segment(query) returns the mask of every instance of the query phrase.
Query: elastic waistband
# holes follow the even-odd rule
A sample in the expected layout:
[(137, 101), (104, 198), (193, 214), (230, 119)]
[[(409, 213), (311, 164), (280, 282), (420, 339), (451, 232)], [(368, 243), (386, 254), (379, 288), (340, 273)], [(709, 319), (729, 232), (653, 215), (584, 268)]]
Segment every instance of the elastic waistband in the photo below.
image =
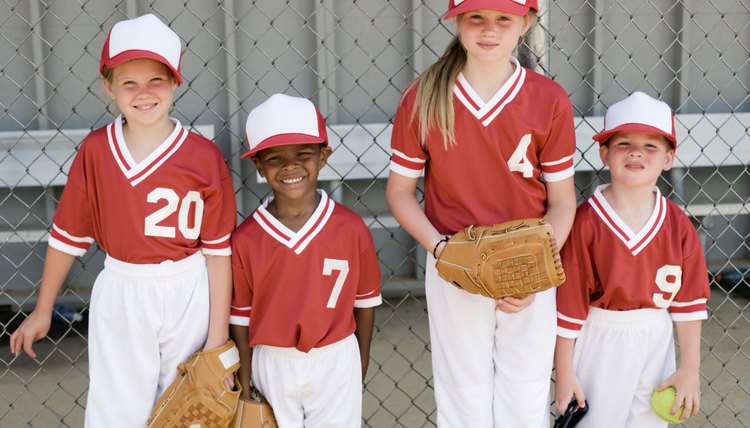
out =
[(357, 341), (353, 334), (337, 342), (321, 347), (312, 348), (309, 352), (304, 352), (292, 347), (279, 347), (267, 345), (257, 345), (258, 347), (262, 347), (268, 352), (278, 355), (295, 358), (307, 358), (321, 356), (336, 350), (344, 346), (351, 344), (351, 341)]
[(590, 306), (589, 310), (588, 321), (599, 324), (620, 325), (627, 325), (650, 324), (660, 320), (665, 320), (672, 322), (667, 309), (656, 309), (648, 308), (620, 311), (607, 310)]
[(137, 264), (125, 262), (114, 258), (108, 255), (104, 262), (104, 269), (112, 273), (122, 277), (150, 279), (157, 279), (169, 277), (179, 276), (185, 273), (194, 273), (198, 269), (205, 266), (205, 258), (202, 251), (198, 250), (194, 254), (177, 261), (168, 260), (158, 264)]

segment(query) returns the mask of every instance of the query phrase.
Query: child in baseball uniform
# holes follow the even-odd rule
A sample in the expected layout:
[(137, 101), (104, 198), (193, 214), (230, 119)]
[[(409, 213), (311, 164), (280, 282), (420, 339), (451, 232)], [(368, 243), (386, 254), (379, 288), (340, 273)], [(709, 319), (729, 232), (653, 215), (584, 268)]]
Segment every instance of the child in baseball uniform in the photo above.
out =
[[(600, 145), (600, 157), (611, 173), (611, 183), (598, 187), (590, 198), (578, 208), (571, 234), (561, 253), (567, 280), (558, 290), (558, 332), (556, 355), (556, 407), (561, 414), (574, 397), (582, 407), (586, 399), (590, 407), (579, 427), (666, 427), (667, 423), (661, 420), (650, 407), (650, 397), (654, 389), (661, 390), (672, 384), (678, 392), (672, 414), (684, 404), (683, 419), (696, 414), (700, 404), (699, 376), (701, 321), (707, 318), (706, 303), (710, 293), (704, 253), (695, 229), (688, 217), (655, 187), (660, 174), (672, 167), (677, 146), (673, 113), (668, 105), (641, 92), (635, 92), (606, 111), (604, 130), (593, 137)], [(680, 344), (680, 364), (676, 368), (673, 335), (673, 321)]]
[(367, 370), (375, 307), (381, 303), (380, 287), (381, 275), (372, 236), (359, 216), (333, 200), (317, 186), (318, 173), (331, 153), (324, 120), (314, 105), (308, 99), (276, 94), (250, 112), (246, 126), (250, 150), (242, 156), (252, 158), (260, 175), (266, 179), (274, 194), (237, 228), (232, 237), (232, 262), (234, 289), (230, 320), (232, 337), (240, 350), (241, 367), (238, 378), (244, 387), (250, 382), (266, 397), (281, 428), (361, 427), (362, 383)]
[(222, 154), (212, 142), (186, 129), (178, 120), (168, 117), (176, 88), (183, 82), (180, 73), (181, 42), (179, 36), (152, 14), (116, 23), (109, 32), (101, 55), (100, 68), (104, 89), (121, 113), (113, 122), (90, 133), (81, 145), (68, 174), (68, 179), (54, 217), (36, 308), (11, 336), (11, 349), (16, 355), (22, 351), (35, 358), (32, 343), (47, 335), (54, 301), (76, 256), (83, 256), (94, 241), (107, 253), (103, 271), (97, 277), (91, 295), (88, 344), (90, 380), (85, 417), (86, 427), (144, 427), (154, 403), (177, 375), (176, 366), (201, 347), (211, 349), (227, 342), (231, 287), (230, 235), (235, 226), (236, 208), (232, 182)]
[[(471, 225), (489, 225), (524, 218), (545, 218), (552, 226), (559, 246), (566, 240), (575, 213), (574, 166), (575, 137), (572, 106), (566, 92), (557, 83), (521, 65), (514, 54), (524, 36), (536, 22), (537, 0), (450, 0), (447, 14), (458, 33), (442, 56), (406, 89), (395, 116), (392, 138), (392, 158), (386, 198), (398, 222), (427, 250), (425, 283), (429, 319), (438, 427), (549, 427), (549, 391), (555, 340), (555, 289), (551, 289), (522, 299), (507, 298), (496, 300), (462, 291), (438, 277), (434, 264), (443, 249), (447, 237)], [(418, 181), (424, 172), (424, 209), (417, 195)]]

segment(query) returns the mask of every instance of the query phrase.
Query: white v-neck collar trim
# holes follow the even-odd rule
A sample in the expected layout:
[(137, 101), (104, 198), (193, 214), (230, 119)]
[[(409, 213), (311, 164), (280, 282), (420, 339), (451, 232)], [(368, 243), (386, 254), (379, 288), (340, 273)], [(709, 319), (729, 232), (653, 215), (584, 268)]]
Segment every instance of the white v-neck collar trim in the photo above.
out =
[(514, 99), (522, 87), (525, 80), (526, 71), (515, 58), (511, 57), (511, 59), (514, 64), (514, 71), (508, 79), (492, 98), (488, 102), (484, 102), (466, 79), (462, 72), (458, 75), (457, 80), (454, 85), (453, 92), (456, 97), (485, 127), (489, 125), (496, 116), (502, 111), (504, 107)]
[(599, 217), (618, 239), (624, 243), (634, 256), (644, 249), (654, 238), (658, 233), (666, 217), (667, 207), (667, 200), (660, 192), (657, 186), (653, 189), (656, 195), (655, 202), (650, 218), (642, 228), (637, 232), (633, 231), (621, 218), (606, 200), (601, 192), (609, 186), (608, 184), (598, 186), (591, 197), (588, 202), (593, 208)]
[(269, 203), (273, 200), (273, 196), (267, 198), (257, 210), (253, 213), (253, 217), (266, 232), (280, 243), (291, 249), (297, 254), (301, 254), (308, 245), (325, 226), (333, 211), (335, 202), (329, 198), (325, 191), (318, 189), (318, 192), (321, 196), (319, 203), (314, 212), (300, 230), (296, 232), (290, 229), (272, 215), (267, 209)]
[(183, 128), (178, 120), (169, 118), (175, 125), (174, 129), (166, 139), (148, 156), (140, 162), (135, 161), (127, 146), (123, 132), (123, 118), (120, 114), (114, 121), (107, 126), (107, 136), (110, 149), (123, 175), (129, 180), (131, 185), (135, 186), (157, 170), (159, 166), (172, 156), (181, 146), (188, 134), (187, 130)]

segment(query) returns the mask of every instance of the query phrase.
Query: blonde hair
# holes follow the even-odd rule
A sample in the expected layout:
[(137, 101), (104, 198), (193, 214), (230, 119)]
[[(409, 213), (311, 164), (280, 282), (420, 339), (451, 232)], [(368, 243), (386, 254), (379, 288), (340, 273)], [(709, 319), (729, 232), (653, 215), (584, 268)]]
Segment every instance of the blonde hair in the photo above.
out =
[[(443, 145), (446, 150), (457, 145), (454, 131), (455, 119), (453, 99), (453, 88), (457, 77), (467, 62), (467, 53), (461, 42), (458, 34), (451, 41), (442, 56), (415, 80), (409, 86), (407, 91), (417, 86), (416, 100), (412, 112), (412, 118), (418, 119), (418, 137), (421, 145), (425, 146), (429, 133), (433, 130), (439, 131), (443, 138)], [(524, 36), (520, 37), (514, 53), (522, 66), (530, 68), (534, 66), (534, 55), (527, 42), (529, 35), (536, 23), (536, 13), (530, 10), (526, 17), (532, 20), (529, 28)], [(460, 20), (463, 15), (459, 15), (456, 19)]]
[(105, 80), (111, 84), (113, 81), (114, 68), (109, 68), (107, 65), (103, 66), (101, 72), (102, 76)]

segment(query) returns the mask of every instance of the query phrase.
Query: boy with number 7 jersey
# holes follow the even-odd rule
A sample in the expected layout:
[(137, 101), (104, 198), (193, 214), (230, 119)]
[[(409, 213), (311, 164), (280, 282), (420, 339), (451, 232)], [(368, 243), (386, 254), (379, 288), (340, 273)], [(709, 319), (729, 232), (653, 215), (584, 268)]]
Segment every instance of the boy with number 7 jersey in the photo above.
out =
[(234, 291), (230, 322), (232, 337), (239, 347), (241, 363), (239, 378), (245, 392), (250, 381), (268, 399), (280, 427), (361, 427), (362, 383), (367, 370), (374, 319), (374, 307), (381, 303), (380, 287), (381, 273), (371, 234), (359, 216), (331, 199), (317, 187), (318, 174), (330, 154), (325, 124), (316, 107), (307, 99), (276, 94), (250, 112), (246, 127), (250, 150), (243, 157), (251, 157), (259, 172), (267, 181), (274, 194), (234, 231), (232, 240)]

